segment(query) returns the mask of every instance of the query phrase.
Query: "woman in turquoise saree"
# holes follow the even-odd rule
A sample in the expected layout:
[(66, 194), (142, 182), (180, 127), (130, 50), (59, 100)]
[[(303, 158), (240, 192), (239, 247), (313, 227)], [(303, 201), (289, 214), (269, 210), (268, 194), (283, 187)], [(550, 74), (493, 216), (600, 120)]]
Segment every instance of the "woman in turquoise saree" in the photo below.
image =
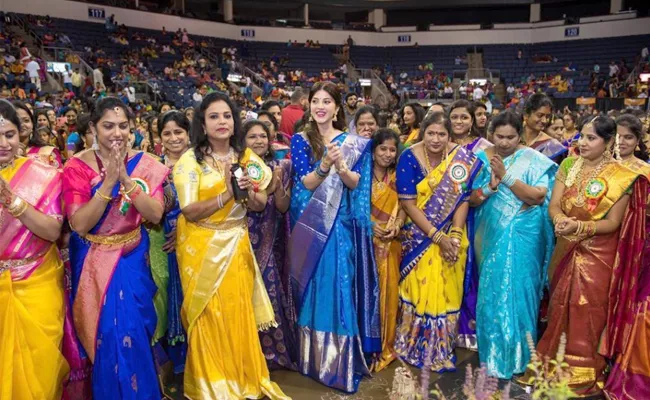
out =
[(374, 266), (370, 200), (372, 159), (370, 140), (342, 132), (345, 124), (339, 91), (333, 83), (325, 82), (314, 85), (309, 96), (311, 117), (305, 132), (294, 135), (291, 150), (294, 169), (294, 186), (290, 207), (292, 234), (289, 245), (291, 286), (298, 311), (298, 339), (300, 350), (298, 370), (328, 386), (347, 392), (355, 392), (362, 377), (370, 374), (363, 353), (381, 352), (377, 272)]
[(153, 156), (127, 149), (129, 130), (129, 114), (123, 102), (115, 98), (105, 98), (98, 102), (91, 118), (91, 128), (96, 136), (99, 150), (87, 150), (70, 159), (64, 169), (63, 190), (66, 214), (73, 231), (70, 240), (70, 258), (72, 270), (74, 324), (85, 353), (93, 364), (92, 381), (94, 399), (161, 399), (151, 344), (157, 322), (153, 301), (156, 288), (152, 277), (148, 260), (149, 240), (143, 221), (159, 222), (163, 213), (163, 198), (162, 185), (170, 171)]
[(471, 204), (475, 209), (476, 232), (474, 240), (479, 276), (479, 284), (477, 304), (477, 333), (480, 362), (486, 364), (489, 375), (505, 379), (524, 372), (530, 358), (526, 334), (530, 333), (536, 341), (539, 304), (554, 243), (553, 230), (547, 210), (557, 165), (541, 154), (519, 144), (522, 125), (521, 116), (511, 112), (499, 114), (493, 121), (490, 130), (495, 146), (477, 154), (484, 166), (474, 183)]

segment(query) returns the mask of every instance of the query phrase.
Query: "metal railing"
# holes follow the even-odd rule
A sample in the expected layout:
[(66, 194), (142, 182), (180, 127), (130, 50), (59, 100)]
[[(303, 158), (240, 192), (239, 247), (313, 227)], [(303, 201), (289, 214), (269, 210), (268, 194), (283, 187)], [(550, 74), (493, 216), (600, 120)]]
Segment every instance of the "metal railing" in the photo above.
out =
[(157, 81), (142, 81), (120, 80), (112, 80), (116, 88), (116, 91), (121, 91), (125, 88), (132, 87), (136, 90), (136, 97), (141, 96), (139, 93), (143, 93), (145, 95), (149, 97), (148, 101), (155, 102), (159, 102), (163, 101)]

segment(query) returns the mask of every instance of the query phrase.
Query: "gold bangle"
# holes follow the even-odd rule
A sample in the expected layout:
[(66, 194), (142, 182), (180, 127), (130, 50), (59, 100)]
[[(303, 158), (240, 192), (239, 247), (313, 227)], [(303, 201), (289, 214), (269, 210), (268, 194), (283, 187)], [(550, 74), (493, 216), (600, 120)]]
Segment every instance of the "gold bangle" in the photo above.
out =
[(124, 192), (124, 194), (128, 196), (129, 195), (138, 187), (138, 184), (135, 182), (134, 181), (132, 188)]
[(437, 231), (434, 236), (433, 239), (434, 244), (439, 244), (445, 235), (442, 231)]
[(566, 218), (567, 218), (564, 214), (560, 213), (557, 213), (553, 218), (553, 225), (557, 225), (560, 222)]
[(95, 192), (95, 196), (96, 196), (102, 200), (106, 202), (108, 202), (112, 201), (112, 198), (103, 194), (99, 189)]
[(450, 231), (450, 233), (454, 233), (454, 232), (458, 233), (462, 235), (463, 231), (463, 229), (458, 227), (452, 227)]
[(404, 224), (404, 221), (403, 220), (398, 218), (398, 219), (395, 220), (395, 225), (399, 227), (400, 228), (402, 228)]
[(433, 237), (437, 231), (438, 230), (434, 227), (432, 227), (429, 231), (427, 235), (428, 238), (433, 239)]
[[(28, 203), (18, 197), (16, 197), (18, 201), (14, 200), (13, 204), (12, 202), (12, 207), (8, 208), (8, 212), (15, 218), (19, 218), (22, 214), (24, 214), (27, 209), (28, 205)], [(14, 204), (18, 204), (15, 207)]]

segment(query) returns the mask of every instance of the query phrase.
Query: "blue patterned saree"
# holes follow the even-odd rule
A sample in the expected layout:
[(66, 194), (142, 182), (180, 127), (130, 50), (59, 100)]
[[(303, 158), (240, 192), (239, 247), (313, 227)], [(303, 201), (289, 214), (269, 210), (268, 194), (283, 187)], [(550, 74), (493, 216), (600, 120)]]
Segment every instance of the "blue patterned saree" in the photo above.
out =
[(306, 190), (301, 179), (320, 166), (320, 160), (314, 162), (310, 145), (303, 133), (292, 137), (292, 160), (294, 168), (294, 186), (291, 202), (292, 234), (289, 245), (291, 285), (298, 308), (298, 339), (300, 348), (299, 371), (330, 387), (347, 392), (355, 392), (362, 376), (370, 374), (363, 354), (381, 352), (378, 277), (374, 262), (371, 220), (371, 200), (372, 158), (370, 140), (343, 132), (332, 141), (340, 145), (343, 156), (351, 170), (360, 174), (359, 184), (355, 190), (348, 189), (333, 169), (330, 174), (314, 192)]

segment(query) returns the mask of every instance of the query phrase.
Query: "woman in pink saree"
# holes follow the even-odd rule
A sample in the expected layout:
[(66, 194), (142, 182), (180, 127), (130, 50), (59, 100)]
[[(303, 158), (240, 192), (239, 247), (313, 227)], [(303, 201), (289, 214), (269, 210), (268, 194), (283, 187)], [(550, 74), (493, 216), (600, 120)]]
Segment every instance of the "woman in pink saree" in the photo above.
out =
[(20, 146), (20, 120), (14, 107), (6, 101), (0, 100), (0, 232), (0, 339), (0, 399), (61, 399), (63, 383), (69, 372), (68, 364), (60, 351), (63, 336), (64, 313), (63, 268), (55, 243), (61, 231), (62, 224), (61, 207), (61, 175), (56, 169), (39, 163), (31, 159), (17, 156)]
[(92, 390), (94, 399), (160, 399), (161, 397), (151, 344), (157, 321), (153, 300), (156, 290), (148, 261), (149, 239), (143, 224), (144, 219), (157, 225), (164, 213), (162, 185), (169, 172), (168, 168), (148, 154), (127, 149), (129, 133), (129, 111), (119, 99), (109, 97), (99, 100), (91, 117), (91, 128), (96, 137), (98, 150), (86, 150), (71, 158), (64, 168), (63, 191), (67, 217), (73, 230), (70, 240), (70, 260), (72, 269), (73, 311), (74, 324), (85, 355), (92, 363)]

